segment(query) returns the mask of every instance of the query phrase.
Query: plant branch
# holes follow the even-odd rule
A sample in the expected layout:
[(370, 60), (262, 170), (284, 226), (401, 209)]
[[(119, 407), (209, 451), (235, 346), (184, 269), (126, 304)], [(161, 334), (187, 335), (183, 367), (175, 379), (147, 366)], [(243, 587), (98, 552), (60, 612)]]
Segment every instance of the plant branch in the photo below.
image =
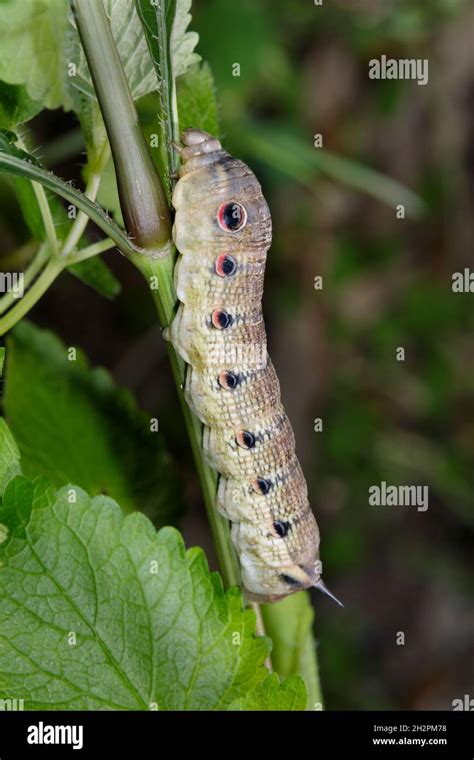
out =
[(136, 246), (113, 221), (98, 204), (93, 202), (70, 184), (53, 174), (19, 157), (0, 152), (0, 171), (36, 181), (75, 205), (87, 214), (92, 221), (110, 237), (124, 254), (129, 256), (140, 252), (140, 248)]
[[(97, 162), (93, 171), (91, 171), (84, 194), (84, 195), (91, 200), (95, 202), (99, 188), (102, 175), (110, 155), (110, 148), (108, 142), (105, 142)], [(65, 257), (72, 253), (78, 244), (86, 228), (89, 221), (89, 216), (85, 213), (80, 211), (71, 227), (62, 247), (60, 255)]]
[(57, 237), (53, 219), (51, 213), (50, 207), (43, 187), (38, 182), (32, 182), (33, 191), (34, 191), (45, 229), (48, 242), (51, 249), (52, 255), (57, 256), (59, 253), (59, 243)]
[(102, 2), (95, 0), (71, 0), (71, 5), (76, 17), (77, 25), (106, 128), (115, 165), (120, 202), (126, 228), (139, 247), (146, 249), (149, 255), (163, 255), (163, 249), (169, 242), (171, 235), (171, 220), (165, 192), (156, 168), (151, 158), (128, 85)]
[(108, 238), (106, 238), (95, 243), (81, 249), (80, 249), (75, 253), (70, 254), (64, 262), (65, 267), (75, 264), (95, 256), (103, 252), (112, 248), (116, 245), (114, 241)]

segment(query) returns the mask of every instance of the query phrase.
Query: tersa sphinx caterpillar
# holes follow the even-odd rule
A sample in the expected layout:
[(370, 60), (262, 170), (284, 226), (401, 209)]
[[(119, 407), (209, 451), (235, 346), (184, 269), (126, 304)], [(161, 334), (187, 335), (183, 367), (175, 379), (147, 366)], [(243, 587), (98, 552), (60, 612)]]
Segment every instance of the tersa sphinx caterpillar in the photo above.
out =
[(259, 601), (274, 601), (302, 589), (316, 587), (335, 599), (322, 582), (319, 556), (319, 530), (308, 501), (307, 486), (295, 452), (294, 434), (281, 402), (278, 378), (268, 355), (261, 303), (266, 254), (271, 242), (271, 216), (259, 183), (253, 173), (246, 165), (223, 150), (219, 141), (204, 131), (189, 129), (182, 134), (181, 167), (172, 199), (176, 214), (172, 236), (180, 254), (175, 271), (175, 283), (180, 306), (167, 335), (188, 365), (185, 392), (189, 405), (204, 424), (203, 449), (210, 464), (220, 473), (216, 508), (232, 522), (231, 536), (240, 558), (243, 583), (250, 598)]

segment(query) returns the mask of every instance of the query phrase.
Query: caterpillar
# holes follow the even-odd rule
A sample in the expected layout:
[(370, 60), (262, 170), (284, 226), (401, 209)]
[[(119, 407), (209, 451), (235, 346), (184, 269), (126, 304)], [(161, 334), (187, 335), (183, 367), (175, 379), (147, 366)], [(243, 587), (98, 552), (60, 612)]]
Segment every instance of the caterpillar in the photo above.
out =
[(183, 132), (179, 148), (181, 164), (172, 200), (175, 211), (173, 237), (179, 256), (175, 269), (175, 286), (180, 305), (166, 335), (188, 366), (184, 392), (188, 404), (204, 425), (202, 446), (206, 459), (220, 474), (216, 508), (232, 522), (231, 537), (239, 555), (243, 584), (250, 599), (258, 601), (275, 601), (302, 589), (316, 587), (338, 602), (322, 581), (319, 557), (319, 530), (308, 500), (307, 486), (295, 452), (294, 433), (281, 401), (279, 382), (268, 354), (261, 305), (266, 254), (271, 242), (272, 227), (270, 213), (259, 183), (248, 166), (225, 151), (218, 140), (206, 132), (191, 128)]

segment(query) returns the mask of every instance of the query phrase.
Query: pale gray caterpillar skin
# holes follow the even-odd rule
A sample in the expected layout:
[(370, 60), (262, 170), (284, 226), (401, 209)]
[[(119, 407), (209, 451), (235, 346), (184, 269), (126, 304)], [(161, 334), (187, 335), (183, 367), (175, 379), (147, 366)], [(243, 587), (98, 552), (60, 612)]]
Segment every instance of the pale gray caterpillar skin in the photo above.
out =
[(321, 579), (319, 556), (319, 530), (308, 501), (307, 486), (296, 455), (293, 431), (281, 403), (278, 379), (267, 353), (266, 338), (261, 305), (266, 254), (271, 242), (271, 220), (269, 210), (256, 177), (243, 162), (230, 156), (212, 135), (190, 128), (183, 133), (182, 164), (172, 199), (176, 213), (173, 236), (180, 255), (175, 272), (175, 286), (181, 304), (167, 334), (177, 351), (188, 364), (185, 392), (188, 403), (204, 424), (203, 449), (209, 462), (221, 474), (216, 508), (232, 522), (232, 538), (240, 558), (243, 583), (251, 597), (259, 601), (272, 601), (313, 585), (328, 593)]

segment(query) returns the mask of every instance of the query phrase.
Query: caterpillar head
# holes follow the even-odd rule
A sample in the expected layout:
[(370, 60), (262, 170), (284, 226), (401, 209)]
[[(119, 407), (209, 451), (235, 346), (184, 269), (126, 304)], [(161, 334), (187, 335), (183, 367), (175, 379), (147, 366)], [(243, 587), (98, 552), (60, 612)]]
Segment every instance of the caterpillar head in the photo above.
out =
[(173, 203), (176, 213), (173, 234), (176, 246), (181, 253), (189, 251), (199, 253), (205, 250), (210, 255), (224, 252), (230, 255), (234, 253), (262, 259), (271, 242), (271, 217), (259, 183), (252, 171), (241, 161), (232, 157), (222, 147), (218, 140), (206, 132), (195, 129), (185, 129), (181, 136), (179, 180), (173, 192)]

